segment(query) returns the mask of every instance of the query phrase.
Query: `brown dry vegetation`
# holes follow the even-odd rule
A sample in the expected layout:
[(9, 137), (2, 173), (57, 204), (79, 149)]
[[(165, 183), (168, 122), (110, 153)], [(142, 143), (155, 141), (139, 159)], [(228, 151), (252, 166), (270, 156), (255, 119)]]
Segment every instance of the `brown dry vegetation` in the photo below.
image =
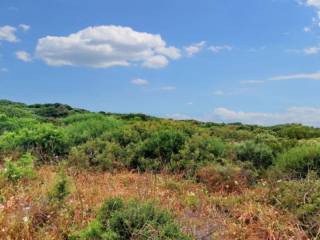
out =
[(142, 174), (130, 172), (123, 172), (114, 174), (83, 171), (79, 172), (68, 168), (68, 179), (71, 193), (62, 205), (51, 204), (48, 200), (48, 192), (52, 187), (57, 170), (55, 167), (42, 167), (36, 171), (36, 178), (22, 181), (15, 185), (4, 182), (0, 183), (1, 196), (5, 199), (0, 207), (0, 239), (37, 239), (41, 240), (52, 239), (66, 239), (71, 232), (84, 228), (96, 216), (96, 212), (106, 198), (116, 196), (126, 199), (135, 198), (142, 201), (153, 200), (161, 207), (169, 210), (176, 218), (181, 225), (184, 232), (191, 234), (196, 239), (268, 239), (272, 240), (281, 239), (307, 239), (303, 231), (298, 228), (298, 221), (291, 215), (276, 209), (270, 205), (265, 200), (268, 193), (267, 188), (260, 185), (254, 189), (243, 188), (242, 190), (231, 193), (221, 191), (217, 192), (209, 192), (205, 186), (179, 177), (162, 174), (155, 175), (146, 173)]

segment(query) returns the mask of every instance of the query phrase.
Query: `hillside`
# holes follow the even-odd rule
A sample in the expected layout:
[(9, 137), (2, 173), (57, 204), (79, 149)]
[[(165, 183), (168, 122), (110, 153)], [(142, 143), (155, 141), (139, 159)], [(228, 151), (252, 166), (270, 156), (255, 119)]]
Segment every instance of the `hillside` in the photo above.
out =
[(223, 124), (163, 119), (141, 114), (117, 114), (101, 112), (96, 113), (62, 104), (38, 104), (32, 105), (0, 100), (0, 239), (7, 239), (178, 239), (318, 239), (320, 235), (320, 129), (296, 124), (281, 125), (269, 127), (246, 125), (240, 123)]

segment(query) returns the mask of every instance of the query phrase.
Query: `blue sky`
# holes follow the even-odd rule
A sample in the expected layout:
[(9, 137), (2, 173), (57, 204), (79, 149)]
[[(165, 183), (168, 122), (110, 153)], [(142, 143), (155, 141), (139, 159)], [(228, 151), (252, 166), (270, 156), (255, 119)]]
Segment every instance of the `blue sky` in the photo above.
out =
[(320, 127), (320, 53), (319, 24), (320, 0), (203, 0), (199, 1), (187, 0), (137, 0), (133, 1), (117, 0), (67, 0), (0, 0), (0, 98), (30, 103), (60, 102), (96, 111), (127, 112), (140, 112), (158, 116), (178, 118), (193, 118), (206, 121), (258, 123), (267, 125), (288, 122), (299, 122)]

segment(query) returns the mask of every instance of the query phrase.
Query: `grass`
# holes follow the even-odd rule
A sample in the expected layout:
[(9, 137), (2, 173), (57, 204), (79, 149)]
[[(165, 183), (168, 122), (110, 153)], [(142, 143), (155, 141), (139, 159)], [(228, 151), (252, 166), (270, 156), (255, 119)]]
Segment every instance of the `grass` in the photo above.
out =
[(32, 179), (25, 179), (15, 184), (0, 183), (0, 193), (2, 201), (0, 205), (0, 239), (22, 239), (29, 240), (64, 239), (71, 234), (87, 227), (90, 222), (96, 218), (97, 212), (105, 200), (112, 197), (120, 197), (124, 199), (136, 199), (142, 202), (153, 202), (172, 213), (182, 227), (183, 232), (191, 235), (196, 239), (301, 239), (305, 237), (303, 231), (297, 227), (297, 219), (286, 212), (276, 209), (264, 200), (267, 195), (266, 188), (249, 189), (240, 193), (227, 193), (222, 196), (219, 192), (209, 192), (204, 185), (185, 180), (177, 176), (171, 176), (163, 174), (155, 175), (146, 173), (142, 174), (127, 172), (121, 172), (116, 174), (85, 171), (78, 172), (70, 168), (65, 170), (69, 181), (69, 194), (65, 199), (63, 205), (50, 204), (48, 197), (48, 191), (54, 186), (59, 169), (55, 167), (41, 167), (35, 171), (37, 176)]

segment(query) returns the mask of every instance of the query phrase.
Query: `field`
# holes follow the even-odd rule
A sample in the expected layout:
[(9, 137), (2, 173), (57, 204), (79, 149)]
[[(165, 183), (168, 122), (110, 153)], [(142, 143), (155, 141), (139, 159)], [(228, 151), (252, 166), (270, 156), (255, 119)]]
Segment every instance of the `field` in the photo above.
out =
[(0, 239), (11, 239), (159, 239), (320, 239), (320, 129), (294, 124), (267, 127), (243, 125), (239, 123), (229, 124), (204, 123), (195, 121), (179, 121), (152, 117), (141, 114), (117, 114), (101, 112), (95, 113), (61, 104), (29, 105), (2, 100), (0, 106)]

